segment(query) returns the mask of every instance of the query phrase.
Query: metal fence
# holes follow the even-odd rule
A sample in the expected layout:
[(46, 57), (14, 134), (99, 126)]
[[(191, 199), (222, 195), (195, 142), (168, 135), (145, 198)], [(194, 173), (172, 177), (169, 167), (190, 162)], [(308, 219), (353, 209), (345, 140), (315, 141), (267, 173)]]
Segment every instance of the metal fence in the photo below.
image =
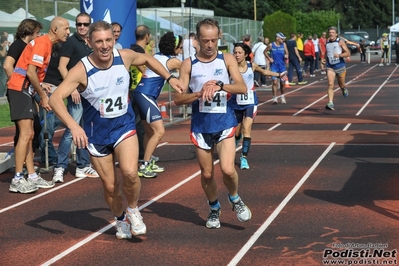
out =
[[(51, 19), (55, 16), (62, 16), (69, 20), (73, 32), (75, 23), (74, 23), (76, 15), (80, 12), (80, 0), (72, 2), (52, 0), (15, 0), (11, 1), (4, 1), (0, 2), (0, 35), (8, 34), (9, 45), (14, 39), (14, 35), (19, 24), (24, 18), (32, 18), (41, 22), (44, 27), (42, 32), (44, 33), (48, 31)], [(203, 16), (196, 15), (190, 12), (184, 13), (160, 11), (156, 9), (143, 11), (139, 9), (137, 11), (137, 25), (142, 24), (149, 26), (157, 44), (158, 40), (166, 31), (173, 31), (187, 39), (189, 32), (195, 32), (195, 26), (197, 22), (208, 16), (202, 15)], [(262, 22), (257, 21), (215, 16), (214, 18), (219, 22), (223, 33), (223, 37), (220, 41), (220, 46), (225, 46), (227, 51), (232, 51), (233, 43), (241, 40), (242, 36), (249, 33), (255, 41), (257, 35), (262, 35)], [(6, 76), (2, 67), (6, 55), (0, 54), (0, 97), (4, 97), (6, 90)]]
[[(158, 38), (168, 31), (173, 31), (177, 34), (181, 35), (187, 39), (189, 32), (195, 32), (196, 23), (209, 16), (205, 15), (198, 15), (188, 12), (189, 13), (166, 11), (162, 11), (155, 9), (151, 10), (145, 9), (146, 10), (137, 9), (137, 24), (145, 24), (150, 27), (156, 39), (156, 44)], [(212, 16), (219, 22), (223, 35), (219, 45), (226, 45), (229, 52), (232, 51), (232, 44), (241, 40), (243, 35), (250, 34), (255, 42), (258, 35), (263, 35), (262, 22), (246, 19), (242, 19), (227, 17)], [(148, 18), (151, 18), (155, 23), (148, 24)]]

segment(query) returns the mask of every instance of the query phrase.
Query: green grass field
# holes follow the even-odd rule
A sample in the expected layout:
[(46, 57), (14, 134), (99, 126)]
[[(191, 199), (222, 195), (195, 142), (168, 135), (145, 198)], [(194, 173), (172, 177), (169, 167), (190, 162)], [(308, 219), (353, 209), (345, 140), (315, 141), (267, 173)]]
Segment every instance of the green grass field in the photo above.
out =
[(6, 127), (14, 125), (14, 124), (12, 121), (11, 123), (10, 116), (9, 106), (6, 102), (5, 104), (0, 104), (0, 128)]
[[(10, 114), (9, 105), (6, 101), (5, 103), (0, 103), (0, 128), (6, 127), (14, 125), (14, 124), (10, 119)], [(169, 88), (169, 85), (166, 83), (163, 88), (162, 90), (163, 92), (167, 92)]]

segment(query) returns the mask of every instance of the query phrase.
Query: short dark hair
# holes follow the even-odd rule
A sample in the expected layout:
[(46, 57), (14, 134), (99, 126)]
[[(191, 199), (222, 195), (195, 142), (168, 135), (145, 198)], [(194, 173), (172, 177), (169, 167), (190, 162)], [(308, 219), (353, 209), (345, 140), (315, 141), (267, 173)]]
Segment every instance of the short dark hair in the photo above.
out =
[(144, 25), (140, 25), (136, 27), (135, 34), (136, 40), (144, 40), (144, 39), (146, 36), (151, 34), (150, 29), (148, 26)]
[(115, 26), (116, 25), (120, 27), (120, 28), (122, 32), (122, 25), (120, 23), (116, 22), (112, 22), (111, 25), (111, 26)]
[(202, 26), (208, 26), (217, 27), (218, 31), (218, 37), (220, 34), (220, 29), (218, 21), (212, 18), (206, 18), (200, 21), (196, 24), (196, 29), (197, 39), (200, 39), (200, 30)]
[[(167, 32), (161, 37), (158, 45), (160, 52), (165, 55), (170, 55), (175, 56), (175, 49), (179, 47), (182, 44), (183, 40), (182, 36), (178, 35), (176, 35), (172, 32)], [(177, 41), (177, 45), (176, 43)]]
[(110, 30), (113, 36), (113, 32), (111, 24), (108, 23), (108, 22), (100, 20), (95, 22), (90, 25), (88, 35), (90, 40), (92, 40), (92, 36), (93, 32), (104, 30)]
[(234, 43), (234, 48), (239, 47), (240, 47), (245, 51), (243, 52), (247, 55), (246, 56), (245, 60), (247, 61), (251, 61), (251, 59), (250, 55), (252, 51), (250, 47), (246, 44), (242, 42), (238, 42), (240, 43)]
[(43, 27), (41, 23), (35, 20), (31, 19), (25, 19), (21, 21), (21, 22), (18, 26), (16, 33), (16, 39), (22, 39), (27, 36), (34, 34), (36, 30), (41, 30)]
[(91, 22), (91, 17), (88, 13), (84, 12), (79, 13), (76, 17), (75, 20), (76, 24), (77, 23), (77, 19), (80, 17), (83, 17), (84, 16), (89, 18), (90, 24)]

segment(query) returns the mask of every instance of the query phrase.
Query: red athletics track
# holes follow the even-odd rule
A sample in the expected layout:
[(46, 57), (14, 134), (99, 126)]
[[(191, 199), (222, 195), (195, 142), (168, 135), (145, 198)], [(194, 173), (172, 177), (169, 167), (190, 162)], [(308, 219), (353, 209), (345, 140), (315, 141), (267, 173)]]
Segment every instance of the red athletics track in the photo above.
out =
[[(349, 97), (345, 99), (338, 90), (335, 96), (336, 111), (325, 110), (327, 80), (317, 72), (317, 78), (309, 78), (306, 86), (291, 86), (287, 91), (287, 104), (271, 105), (271, 91), (259, 91), (260, 104), (252, 135), (252, 144), (249, 156), (250, 170), (237, 170), (240, 176), (240, 194), (252, 211), (253, 219), (246, 223), (240, 223), (228, 205), (226, 191), (222, 183), (218, 162), (215, 155), (216, 175), (219, 186), (219, 198), (222, 206), (221, 229), (209, 230), (204, 226), (208, 209), (199, 179), (199, 168), (188, 136), (189, 122), (169, 126), (156, 155), (161, 157), (160, 165), (167, 170), (155, 179), (143, 179), (140, 205), (148, 231), (146, 235), (128, 241), (115, 239), (112, 215), (103, 201), (101, 181), (94, 179), (74, 179), (74, 168), (71, 164), (64, 183), (47, 190), (41, 189), (35, 193), (26, 195), (9, 193), (8, 189), (13, 173), (9, 171), (0, 175), (0, 265), (278, 265), (325, 265), (331, 257), (323, 258), (325, 251), (336, 256), (350, 254), (342, 262), (358, 264), (361, 259), (373, 266), (384, 261), (397, 264), (395, 251), (399, 246), (399, 151), (399, 131), (397, 111), (399, 92), (398, 84), (399, 78), (397, 66), (380, 67), (375, 64), (361, 64), (353, 60), (349, 63), (347, 77)], [(0, 130), (0, 149), (5, 152), (11, 148), (12, 128)], [(371, 253), (377, 246), (384, 252), (385, 258), (354, 258), (354, 254), (361, 251), (362, 246)], [(44, 178), (51, 179), (51, 174), (43, 174)], [(354, 243), (357, 247), (347, 248)]]

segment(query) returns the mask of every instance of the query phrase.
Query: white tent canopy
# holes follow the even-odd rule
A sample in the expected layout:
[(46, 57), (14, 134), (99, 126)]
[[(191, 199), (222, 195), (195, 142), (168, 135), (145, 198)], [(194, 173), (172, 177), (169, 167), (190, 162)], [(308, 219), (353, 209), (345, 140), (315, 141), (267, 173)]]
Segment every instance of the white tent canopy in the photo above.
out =
[[(399, 32), (399, 23), (396, 23), (396, 24), (390, 27), (390, 33), (395, 32)], [(389, 35), (392, 36), (392, 34)]]
[(154, 14), (150, 14), (146, 16), (143, 16), (147, 18), (156, 21), (160, 23), (160, 27), (163, 29), (169, 30), (174, 32), (174, 34), (181, 35), (183, 36), (188, 33), (188, 30), (179, 25), (161, 17)]
[[(11, 14), (7, 13), (3, 11), (0, 11), (0, 27), (4, 27), (17, 28), (21, 21), (26, 18), (26, 11), (22, 8), (20, 8)], [(28, 13), (28, 18), (36, 19), (32, 14)]]
[(36, 20), (36, 17), (34, 15), (30, 14), (31, 13), (26, 14), (26, 10), (22, 8), (17, 9), (15, 12), (14, 11), (11, 15), (15, 17), (20, 21), (21, 21), (26, 18), (30, 18)]

